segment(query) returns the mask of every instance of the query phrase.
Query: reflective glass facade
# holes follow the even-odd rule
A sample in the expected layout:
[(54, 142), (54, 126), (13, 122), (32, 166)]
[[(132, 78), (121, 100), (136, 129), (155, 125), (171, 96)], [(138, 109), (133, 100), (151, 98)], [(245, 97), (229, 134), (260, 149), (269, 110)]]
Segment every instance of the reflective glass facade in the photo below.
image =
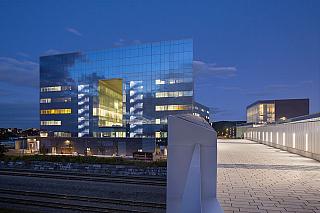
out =
[[(193, 56), (193, 40), (186, 39), (142, 44), (83, 53), (79, 52), (40, 57), (40, 109), (41, 131), (47, 131), (51, 135), (67, 133), (75, 137), (167, 137), (167, 115), (183, 113), (193, 113), (195, 109), (194, 92), (193, 70), (192, 66)], [(197, 106), (204, 108), (199, 115), (209, 119), (209, 109), (202, 105)]]

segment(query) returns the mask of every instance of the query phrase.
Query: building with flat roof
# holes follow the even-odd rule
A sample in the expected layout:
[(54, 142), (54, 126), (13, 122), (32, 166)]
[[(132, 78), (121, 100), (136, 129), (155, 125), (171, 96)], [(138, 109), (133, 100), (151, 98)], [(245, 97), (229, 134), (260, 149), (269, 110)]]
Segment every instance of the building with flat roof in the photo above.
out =
[(258, 124), (267, 123), (272, 123), (300, 116), (309, 115), (309, 99), (283, 99), (281, 100), (263, 100), (257, 101), (247, 107), (246, 111), (247, 113), (247, 123), (254, 123)]
[(193, 57), (193, 39), (180, 40), (164, 41), (115, 48), (99, 51), (70, 53), (44, 56), (40, 57), (40, 122), (41, 136), (66, 137), (86, 137), (143, 138), (155, 138), (159, 139), (167, 137), (167, 119), (168, 115), (192, 113), (209, 120), (209, 108), (196, 102), (194, 98)]

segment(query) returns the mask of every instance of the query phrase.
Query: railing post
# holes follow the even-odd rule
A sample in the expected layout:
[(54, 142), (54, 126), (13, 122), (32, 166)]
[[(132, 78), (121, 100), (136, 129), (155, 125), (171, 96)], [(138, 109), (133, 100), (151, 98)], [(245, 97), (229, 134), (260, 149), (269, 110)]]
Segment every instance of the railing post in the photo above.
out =
[(217, 175), (217, 137), (216, 133), (209, 123), (202, 118), (192, 115), (183, 115), (169, 116), (168, 123), (168, 150), (167, 173), (167, 213), (215, 213), (223, 212), (216, 197)]

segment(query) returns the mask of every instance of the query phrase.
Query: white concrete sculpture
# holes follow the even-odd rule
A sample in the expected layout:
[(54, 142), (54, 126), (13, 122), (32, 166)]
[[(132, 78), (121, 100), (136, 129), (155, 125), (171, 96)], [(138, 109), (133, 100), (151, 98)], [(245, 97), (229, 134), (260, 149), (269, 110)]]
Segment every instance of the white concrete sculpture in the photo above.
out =
[(168, 121), (168, 149), (167, 172), (167, 213), (218, 213), (223, 212), (216, 197), (217, 171), (217, 136), (215, 130), (202, 118), (192, 115), (183, 115), (169, 116)]

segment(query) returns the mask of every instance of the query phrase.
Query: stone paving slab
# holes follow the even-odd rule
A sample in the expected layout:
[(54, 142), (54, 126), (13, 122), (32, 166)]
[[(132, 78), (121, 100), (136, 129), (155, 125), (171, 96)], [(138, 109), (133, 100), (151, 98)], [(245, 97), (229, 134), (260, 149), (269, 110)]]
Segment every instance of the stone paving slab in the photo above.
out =
[(218, 199), (225, 212), (284, 212), (288, 213), (295, 212), (303, 213), (312, 212), (320, 212), (320, 162), (294, 154), (283, 151), (261, 144), (256, 143), (246, 140), (218, 140)]

